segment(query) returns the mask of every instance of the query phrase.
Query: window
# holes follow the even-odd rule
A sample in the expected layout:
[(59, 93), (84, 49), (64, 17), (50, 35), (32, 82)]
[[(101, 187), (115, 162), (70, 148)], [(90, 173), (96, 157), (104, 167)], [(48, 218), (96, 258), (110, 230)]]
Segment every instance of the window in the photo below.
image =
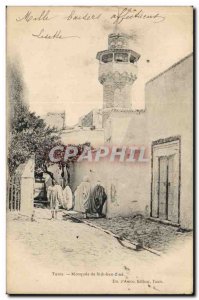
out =
[(118, 41), (117, 43), (117, 47), (120, 48), (122, 48), (123, 44), (123, 42), (122, 41)]
[(111, 53), (107, 54), (104, 54), (101, 59), (102, 62), (105, 63), (112, 62), (113, 60), (113, 54)]
[(135, 63), (135, 61), (136, 61), (134, 56), (131, 55), (130, 58), (130, 63)]
[(115, 62), (128, 62), (128, 54), (126, 53), (115, 53)]

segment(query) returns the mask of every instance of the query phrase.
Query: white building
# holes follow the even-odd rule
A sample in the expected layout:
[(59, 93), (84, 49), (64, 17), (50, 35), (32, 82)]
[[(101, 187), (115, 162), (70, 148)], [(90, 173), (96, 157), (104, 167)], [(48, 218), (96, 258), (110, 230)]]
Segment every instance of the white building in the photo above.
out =
[(193, 133), (193, 58), (191, 54), (151, 80), (146, 84), (145, 95), (145, 110), (131, 110), (131, 87), (137, 76), (137, 61), (141, 55), (128, 48), (128, 35), (115, 33), (109, 35), (108, 44), (108, 50), (97, 52), (97, 58), (99, 62), (99, 81), (103, 87), (103, 107), (100, 111), (101, 117), (96, 120), (96, 115), (92, 112), (82, 118), (76, 129), (63, 131), (62, 140), (66, 143), (79, 143), (90, 142), (92, 146), (104, 145), (104, 144), (121, 146), (134, 145), (147, 147), (148, 162), (144, 163), (120, 163), (103, 161), (99, 162), (89, 162), (75, 163), (71, 171), (72, 177), (72, 185), (73, 191), (81, 181), (84, 175), (89, 175), (93, 184), (98, 178), (104, 183), (108, 195), (107, 208), (107, 218), (120, 215), (125, 216), (141, 213), (156, 220), (181, 226), (187, 228), (192, 228), (193, 210), (193, 197), (192, 193), (193, 187), (193, 152)]

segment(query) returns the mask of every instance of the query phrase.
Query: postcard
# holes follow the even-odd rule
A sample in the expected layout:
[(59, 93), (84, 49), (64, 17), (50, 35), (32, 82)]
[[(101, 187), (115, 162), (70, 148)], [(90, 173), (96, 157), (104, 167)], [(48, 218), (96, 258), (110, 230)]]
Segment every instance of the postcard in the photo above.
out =
[(194, 214), (193, 185), (193, 13), (193, 7), (185, 6), (171, 7), (75, 6), (7, 6), (6, 28), (7, 44), (6, 50), (7, 82), (7, 236), (7, 294), (110, 295), (185, 295), (194, 294), (193, 247)]

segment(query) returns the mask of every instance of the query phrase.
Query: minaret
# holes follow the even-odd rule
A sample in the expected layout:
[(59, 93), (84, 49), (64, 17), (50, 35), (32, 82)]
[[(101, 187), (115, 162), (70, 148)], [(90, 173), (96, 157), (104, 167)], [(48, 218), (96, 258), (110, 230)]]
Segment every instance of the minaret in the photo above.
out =
[(116, 32), (108, 35), (108, 50), (101, 51), (97, 53), (97, 58), (99, 61), (99, 81), (103, 86), (103, 109), (112, 109), (110, 108), (119, 109), (119, 108), (126, 109), (131, 109), (131, 104), (132, 100), (131, 95), (131, 88), (133, 83), (137, 78), (137, 68), (136, 63), (139, 59), (140, 55), (134, 51), (128, 48), (128, 43), (129, 37), (125, 34)]

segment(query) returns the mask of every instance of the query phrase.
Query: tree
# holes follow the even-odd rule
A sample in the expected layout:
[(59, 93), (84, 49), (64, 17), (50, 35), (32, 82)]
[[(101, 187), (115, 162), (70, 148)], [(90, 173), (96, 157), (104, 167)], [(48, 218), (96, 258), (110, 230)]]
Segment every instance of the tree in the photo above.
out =
[[(8, 165), (10, 174), (12, 174), (20, 164), (25, 163), (34, 153), (35, 157), (35, 174), (39, 176), (39, 173), (46, 173), (50, 175), (53, 180), (54, 174), (47, 169), (52, 163), (49, 158), (50, 150), (54, 147), (61, 144), (61, 132), (55, 128), (51, 128), (47, 126), (44, 120), (33, 112), (30, 111), (28, 107), (24, 91), (25, 89), (21, 71), (20, 70), (19, 65), (9, 64), (8, 67), (8, 92), (10, 108), (10, 134), (8, 144)], [(85, 145), (90, 146), (89, 142), (82, 145), (77, 145), (78, 148), (78, 152), (76, 156), (65, 161), (63, 159), (57, 163), (62, 172), (63, 177), (65, 168), (69, 178), (70, 177), (69, 170), (70, 162), (74, 162), (82, 152)]]
[(48, 154), (51, 148), (60, 143), (60, 132), (54, 128), (50, 128), (45, 124), (44, 120), (29, 110), (25, 96), (24, 90), (25, 90), (21, 71), (18, 64), (10, 64), (9, 62), (7, 76), (8, 74), (8, 94), (10, 118), (8, 144), (8, 161), (9, 171), (11, 175), (17, 167), (31, 157), (33, 153), (35, 157), (36, 168), (41, 167), (45, 164), (48, 159)]
[(48, 161), (48, 156), (50, 149), (56, 145), (60, 144), (60, 133), (54, 128), (50, 128), (45, 124), (44, 120), (37, 116), (33, 113), (29, 111), (27, 107), (22, 105), (17, 107), (15, 111), (13, 120), (11, 128), (11, 138), (9, 150), (9, 156), (8, 161), (9, 167), (9, 171), (12, 172), (22, 163), (28, 160), (32, 154), (35, 154), (35, 160), (36, 168), (42, 168), (44, 164)]

